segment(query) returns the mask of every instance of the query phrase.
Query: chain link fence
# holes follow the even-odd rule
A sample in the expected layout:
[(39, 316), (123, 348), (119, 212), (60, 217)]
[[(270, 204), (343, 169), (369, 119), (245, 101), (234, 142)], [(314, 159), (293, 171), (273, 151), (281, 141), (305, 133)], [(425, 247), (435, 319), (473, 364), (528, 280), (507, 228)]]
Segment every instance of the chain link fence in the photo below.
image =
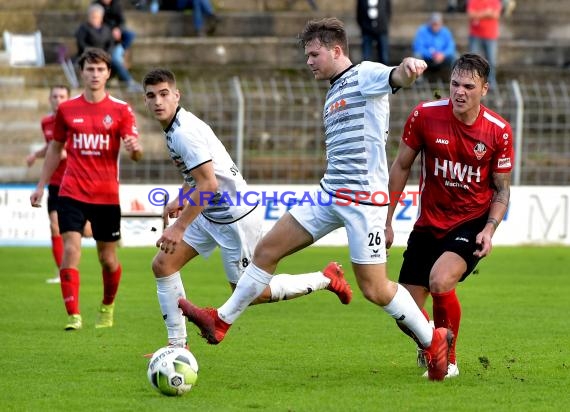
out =
[[(218, 79), (184, 79), (178, 83), (183, 95), (181, 104), (208, 123), (224, 144), (250, 183), (306, 184), (319, 182), (325, 167), (322, 109), (329, 82), (319, 82), (310, 77), (298, 75), (278, 78), (249, 77)], [(511, 82), (500, 84), (498, 89), (484, 98), (483, 103), (500, 114), (509, 121), (517, 138), (518, 167), (513, 183), (525, 185), (567, 185), (570, 179), (570, 87), (568, 82)], [(448, 96), (448, 83), (425, 81), (391, 96), (390, 138), (387, 149), (390, 162), (395, 155), (404, 124), (412, 108), (420, 102)], [(179, 183), (180, 178), (163, 151), (151, 153), (143, 163), (122, 162), (121, 178), (124, 183)], [(418, 165), (415, 165), (410, 182), (418, 180)]]

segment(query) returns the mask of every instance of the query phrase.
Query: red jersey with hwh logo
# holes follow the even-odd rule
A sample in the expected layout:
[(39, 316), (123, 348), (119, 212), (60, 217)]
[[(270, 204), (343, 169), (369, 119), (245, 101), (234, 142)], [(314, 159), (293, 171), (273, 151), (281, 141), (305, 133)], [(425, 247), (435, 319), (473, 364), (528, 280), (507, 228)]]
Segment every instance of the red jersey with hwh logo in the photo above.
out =
[(91, 204), (119, 204), (118, 162), (121, 143), (121, 138), (131, 135), (138, 138), (138, 134), (134, 114), (130, 106), (125, 102), (108, 95), (101, 102), (91, 103), (85, 100), (85, 96), (81, 95), (60, 104), (55, 119), (54, 139), (60, 142), (66, 142), (65, 146), (67, 151), (67, 165), (61, 185), (59, 195), (68, 197)]
[[(45, 141), (48, 143), (53, 139), (54, 134), (55, 116), (53, 113), (42, 118), (41, 122), (41, 126)], [(52, 175), (49, 182), (49, 185), (60, 186), (61, 182), (66, 166), (66, 159), (62, 159), (57, 168)]]
[(418, 105), (410, 115), (407, 121), (402, 139), (411, 148), (421, 152), (420, 200), (419, 215), (414, 228), (420, 230), (429, 230), (437, 236), (442, 236), (462, 223), (482, 216), (488, 212), (494, 192), (492, 185), (494, 173), (506, 173), (511, 171), (513, 162), (513, 152), (512, 131), (508, 122), (492, 111), (482, 105), (479, 115), (473, 125), (466, 125), (454, 117), (452, 110), (452, 104), (448, 98)]

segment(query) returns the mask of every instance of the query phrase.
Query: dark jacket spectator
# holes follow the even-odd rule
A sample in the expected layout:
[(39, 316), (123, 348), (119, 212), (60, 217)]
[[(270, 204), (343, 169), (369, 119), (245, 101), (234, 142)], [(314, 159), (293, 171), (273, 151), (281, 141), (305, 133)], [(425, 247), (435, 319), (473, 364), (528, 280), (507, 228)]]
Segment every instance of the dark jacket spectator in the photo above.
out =
[(115, 41), (120, 42), (122, 46), (125, 50), (131, 46), (136, 34), (126, 28), (126, 21), (120, 1), (121, 0), (95, 0), (92, 4), (98, 4), (102, 6), (105, 12), (103, 20), (104, 24), (109, 27), (112, 31)]
[(88, 48), (98, 48), (102, 49), (111, 55), (111, 61), (112, 73), (117, 75), (120, 80), (126, 82), (129, 91), (136, 92), (142, 91), (141, 85), (134, 81), (131, 75), (125, 66), (124, 61), (124, 50), (122, 46), (114, 40), (112, 31), (108, 26), (103, 23), (104, 13), (104, 8), (99, 4), (92, 3), (88, 8), (86, 21), (81, 23), (75, 34), (78, 52), (79, 57)]
[(391, 0), (358, 0), (357, 7), (357, 22), (361, 29), (362, 33), (365, 33), (369, 35), (376, 36), (380, 34), (384, 34), (389, 32), (389, 25), (391, 17)]
[(372, 45), (376, 42), (378, 57), (378, 61), (388, 65), (389, 57), (389, 25), (391, 17), (391, 0), (358, 0), (356, 13), (357, 17), (357, 22), (361, 30), (362, 38), (362, 60), (372, 60)]
[(75, 34), (77, 49), (77, 56), (80, 56), (86, 48), (93, 47), (103, 49), (110, 54), (115, 43), (113, 39), (112, 33), (110, 28), (100, 22), (101, 9), (89, 7), (87, 20), (80, 24)]

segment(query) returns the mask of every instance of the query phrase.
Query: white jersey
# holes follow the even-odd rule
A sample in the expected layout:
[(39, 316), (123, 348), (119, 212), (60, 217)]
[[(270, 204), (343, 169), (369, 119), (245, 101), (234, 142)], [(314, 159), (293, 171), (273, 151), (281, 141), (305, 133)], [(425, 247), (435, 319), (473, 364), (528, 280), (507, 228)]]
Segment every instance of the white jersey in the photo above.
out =
[(185, 182), (193, 188), (197, 186), (190, 172), (200, 165), (212, 161), (215, 175), (218, 182), (218, 192), (209, 196), (204, 196), (201, 202), (206, 206), (201, 213), (208, 219), (217, 223), (230, 223), (240, 219), (256, 207), (251, 202), (245, 203), (240, 196), (247, 192), (247, 184), (223, 145), (208, 125), (189, 111), (179, 107), (173, 120), (165, 131), (167, 147), (171, 158), (184, 178)]
[[(389, 95), (395, 91), (389, 84), (390, 73), (395, 67), (388, 67), (382, 64), (365, 61), (348, 69), (338, 78), (333, 81), (326, 97), (323, 114), (327, 162), (327, 168), (321, 182), (321, 187), (331, 195), (354, 198), (356, 192), (372, 193), (381, 191), (388, 193), (388, 168), (385, 148), (389, 130)], [(369, 203), (363, 200), (359, 203)]]

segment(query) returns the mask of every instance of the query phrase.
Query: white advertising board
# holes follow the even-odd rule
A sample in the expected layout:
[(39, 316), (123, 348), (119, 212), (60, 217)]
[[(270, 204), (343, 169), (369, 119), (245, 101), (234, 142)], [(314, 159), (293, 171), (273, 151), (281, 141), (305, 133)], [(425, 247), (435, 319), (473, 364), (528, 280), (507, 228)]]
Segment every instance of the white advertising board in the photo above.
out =
[[(493, 239), (494, 245), (547, 244), (557, 244), (570, 245), (570, 187), (538, 186), (511, 187), (511, 200), (506, 219), (502, 222)], [(161, 213), (166, 192), (172, 198), (178, 194), (179, 186), (171, 185), (121, 185), (121, 206), (124, 217), (122, 221), (122, 246), (152, 246), (156, 241), (162, 228), (162, 220), (158, 217)], [(31, 246), (50, 245), (49, 224), (44, 200), (42, 208), (31, 208), (29, 200), (33, 185), (0, 185), (0, 245)], [(267, 231), (278, 218), (297, 202), (305, 198), (305, 194), (316, 187), (306, 185), (253, 185), (244, 197), (244, 201), (252, 201), (256, 195), (260, 195), (264, 216), (264, 227)], [(396, 211), (393, 224), (395, 231), (395, 246), (404, 246), (414, 223), (418, 211), (416, 186), (407, 186), (404, 205), (399, 205)], [(346, 245), (346, 237), (344, 229), (338, 229), (319, 241), (319, 245)]]

